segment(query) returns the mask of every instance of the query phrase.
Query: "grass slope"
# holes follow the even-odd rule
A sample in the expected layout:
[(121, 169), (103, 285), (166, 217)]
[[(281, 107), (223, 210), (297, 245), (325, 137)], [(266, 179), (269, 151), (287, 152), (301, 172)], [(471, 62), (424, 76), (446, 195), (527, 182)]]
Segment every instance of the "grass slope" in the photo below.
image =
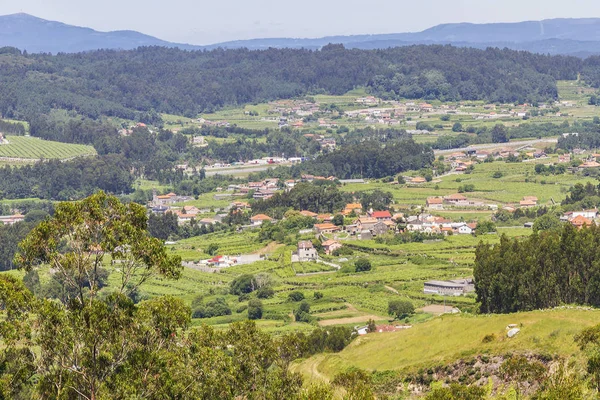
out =
[[(376, 333), (357, 338), (349, 347), (337, 354), (321, 354), (296, 364), (294, 369), (310, 379), (331, 379), (338, 373), (352, 367), (375, 371), (393, 370), (410, 372), (419, 368), (451, 363), (457, 360), (481, 354), (495, 355), (510, 352), (531, 352), (579, 358), (581, 354), (572, 337), (584, 328), (597, 324), (600, 320), (600, 310), (568, 309), (559, 309), (503, 315), (446, 315), (415, 326), (408, 330), (391, 333)], [(520, 326), (521, 332), (512, 339), (506, 338), (506, 325), (515, 323)], [(495, 333), (496, 339), (489, 343), (482, 343), (483, 336)]]

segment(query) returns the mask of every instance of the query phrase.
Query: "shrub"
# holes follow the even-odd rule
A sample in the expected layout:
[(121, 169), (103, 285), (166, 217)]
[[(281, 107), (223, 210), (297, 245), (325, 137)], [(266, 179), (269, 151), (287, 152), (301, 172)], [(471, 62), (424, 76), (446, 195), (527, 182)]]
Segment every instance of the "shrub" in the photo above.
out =
[(270, 298), (274, 296), (274, 289), (269, 286), (264, 286), (257, 290), (256, 293), (257, 298), (261, 299), (265, 299)]
[(307, 301), (302, 301), (297, 309), (295, 310), (294, 315), (296, 321), (299, 322), (309, 322), (313, 319), (310, 315), (310, 306)]
[(231, 294), (238, 295), (249, 293), (255, 290), (254, 276), (250, 274), (245, 274), (235, 278), (230, 285), (230, 290)]
[(397, 319), (402, 319), (411, 315), (414, 313), (414, 308), (413, 304), (409, 301), (405, 300), (393, 300), (388, 302), (388, 314), (395, 317)]
[(248, 309), (248, 319), (253, 320), (261, 319), (263, 314), (263, 305), (261, 301), (257, 299), (253, 299), (249, 301), (247, 311)]
[(224, 298), (218, 298), (203, 305), (199, 305), (193, 312), (193, 318), (209, 318), (217, 316), (230, 315), (232, 313)]
[(315, 300), (319, 300), (319, 299), (323, 298), (323, 293), (321, 292), (315, 291), (314, 294), (314, 298)]
[(493, 334), (488, 334), (483, 337), (482, 342), (483, 343), (490, 343), (496, 340), (496, 335), (492, 333)]
[(355, 271), (358, 272), (370, 271), (372, 268), (372, 266), (369, 260), (363, 258), (359, 258), (355, 263)]
[(305, 297), (303, 293), (299, 291), (294, 291), (290, 293), (289, 292), (288, 298), (290, 301), (297, 302), (304, 300)]

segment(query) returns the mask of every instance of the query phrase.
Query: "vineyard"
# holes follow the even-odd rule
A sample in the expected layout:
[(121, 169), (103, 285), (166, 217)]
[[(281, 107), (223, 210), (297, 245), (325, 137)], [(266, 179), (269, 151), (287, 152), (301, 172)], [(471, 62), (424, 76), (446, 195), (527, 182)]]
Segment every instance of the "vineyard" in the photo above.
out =
[(19, 136), (7, 136), (8, 144), (4, 144), (0, 145), (0, 158), (6, 158), (30, 160), (47, 159), (67, 159), (76, 157), (96, 155), (95, 149), (91, 146), (56, 142), (43, 140), (38, 138)]

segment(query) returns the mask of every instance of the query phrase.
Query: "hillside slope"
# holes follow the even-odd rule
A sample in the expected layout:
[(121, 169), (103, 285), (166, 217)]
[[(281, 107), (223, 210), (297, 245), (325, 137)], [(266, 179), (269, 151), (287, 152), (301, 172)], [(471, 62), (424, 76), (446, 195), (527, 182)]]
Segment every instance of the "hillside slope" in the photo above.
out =
[[(445, 315), (403, 331), (390, 333), (375, 333), (360, 337), (340, 353), (314, 356), (296, 365), (295, 369), (309, 379), (331, 379), (338, 373), (352, 367), (373, 371), (382, 371), (391, 370), (411, 372), (419, 368), (447, 365), (458, 360), (484, 354), (491, 355), (500, 355), (511, 351), (555, 355), (567, 357), (573, 356), (580, 357), (581, 353), (573, 340), (574, 336), (586, 327), (596, 325), (600, 319), (600, 310), (566, 309), (551, 310), (502, 315)], [(506, 337), (506, 327), (510, 324), (517, 324), (521, 330), (517, 336), (511, 339)], [(488, 343), (483, 343), (482, 338), (493, 333), (496, 339)]]

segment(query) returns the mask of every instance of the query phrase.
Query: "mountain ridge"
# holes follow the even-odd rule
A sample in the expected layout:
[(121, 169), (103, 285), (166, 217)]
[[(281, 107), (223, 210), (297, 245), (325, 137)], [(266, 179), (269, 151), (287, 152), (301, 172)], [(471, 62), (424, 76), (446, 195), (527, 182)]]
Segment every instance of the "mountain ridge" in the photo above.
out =
[(316, 50), (330, 43), (340, 43), (349, 48), (366, 49), (378, 49), (392, 47), (425, 44), (447, 44), (463, 47), (473, 47), (477, 48), (498, 47), (542, 53), (586, 56), (600, 53), (600, 18), (562, 18), (534, 21), (491, 23), (450, 23), (437, 25), (419, 32), (375, 34), (337, 35), (314, 38), (262, 38), (228, 41), (203, 46), (170, 42), (132, 30), (122, 30), (102, 32), (90, 28), (71, 25), (56, 21), (47, 20), (23, 13), (0, 16), (0, 46), (13, 47), (33, 53), (71, 53), (107, 49), (128, 50), (144, 46), (176, 47), (185, 50), (209, 50), (219, 48), (237, 48), (244, 47), (254, 51), (271, 47), (280, 48), (303, 48)]

